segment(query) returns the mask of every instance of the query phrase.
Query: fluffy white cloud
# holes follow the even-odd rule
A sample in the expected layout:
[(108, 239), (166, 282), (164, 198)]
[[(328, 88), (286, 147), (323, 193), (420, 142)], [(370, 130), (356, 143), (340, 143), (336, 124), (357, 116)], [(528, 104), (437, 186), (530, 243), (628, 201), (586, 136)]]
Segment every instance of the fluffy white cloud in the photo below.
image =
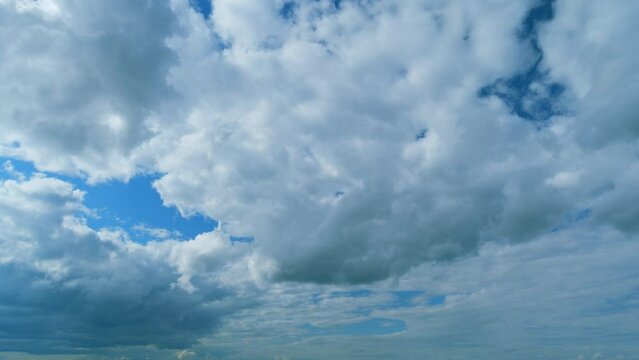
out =
[(89, 348), (122, 345), (155, 345), (161, 347), (184, 347), (192, 344), (218, 327), (222, 317), (252, 304), (254, 300), (252, 295), (266, 268), (253, 265), (256, 261), (249, 244), (232, 244), (228, 237), (218, 232), (206, 233), (187, 241), (150, 242), (144, 245), (132, 242), (122, 230), (94, 230), (88, 227), (84, 220), (88, 210), (82, 205), (83, 194), (67, 182), (37, 174), (29, 179), (3, 181), (0, 186), (0, 273), (3, 280), (0, 289), (1, 308), (0, 349), (36, 352), (74, 352)]
[[(165, 174), (154, 184), (167, 204), (176, 205), (184, 214), (198, 212), (220, 220), (231, 234), (254, 236), (261, 253), (278, 261), (280, 279), (322, 282), (368, 282), (400, 274), (425, 261), (448, 259), (473, 252), (486, 241), (521, 241), (535, 238), (587, 207), (599, 222), (634, 232), (633, 184), (636, 180), (636, 132), (634, 128), (637, 59), (625, 36), (632, 33), (634, 6), (618, 3), (598, 12), (597, 5), (571, 2), (553, 4), (553, 16), (531, 18), (533, 2), (422, 2), (302, 2), (291, 4), (283, 16), (284, 2), (216, 1), (212, 18), (204, 19), (183, 0), (170, 3), (118, 3), (105, 12), (88, 3), (54, 2), (28, 6), (21, 2), (4, 2), (2, 10), (7, 22), (5, 36), (14, 38), (4, 52), (3, 89), (6, 98), (3, 153), (34, 160), (38, 167), (49, 170), (86, 173), (90, 181), (128, 177), (139, 171), (158, 171)], [(552, 100), (568, 111), (543, 126), (517, 117), (509, 107), (515, 101), (528, 110), (559, 107), (541, 103)], [(516, 101), (477, 95), (485, 85), (515, 86), (502, 79), (522, 77), (541, 54), (541, 60), (526, 89), (496, 89), (500, 96), (531, 95)], [(565, 86), (565, 95), (548, 100), (546, 80)], [(66, 56), (73, 47), (79, 56)], [(577, 47), (580, 55), (569, 59)]]
[[(515, 71), (522, 61), (512, 51), (528, 51), (512, 34), (527, 11), (526, 4), (495, 3), (487, 7), (434, 4), (428, 8), (419, 2), (357, 4), (345, 2), (338, 12), (329, 2), (303, 3), (296, 10), (294, 23), (278, 17), (277, 10), (266, 11), (254, 2), (219, 4), (208, 30), (196, 22), (184, 38), (174, 38), (171, 43), (180, 58), (169, 79), (177, 91), (198, 99), (179, 131), (167, 126), (160, 136), (157, 169), (167, 174), (155, 183), (165, 201), (185, 211), (199, 211), (224, 222), (230, 232), (255, 236), (263, 251), (283, 262), (283, 278), (299, 280), (363, 282), (399, 273), (424, 260), (444, 258), (475, 250), (483, 226), (504, 208), (501, 191), (517, 167), (485, 175), (485, 184), (472, 184), (467, 180), (487, 162), (503, 162), (503, 153), (514, 151), (541, 157), (535, 129), (505, 115), (502, 108), (491, 109), (478, 101), (477, 88), (501, 74)], [(201, 42), (211, 42), (216, 34), (233, 44), (223, 51), (202, 47)], [(278, 25), (267, 29), (242, 15), (257, 12)], [(242, 11), (234, 18), (218, 21), (218, 17), (241, 7)], [(507, 21), (495, 23), (487, 14), (496, 12)], [(429, 132), (423, 140), (414, 139), (424, 128)], [(552, 213), (538, 221), (547, 226)], [(243, 31), (235, 37), (231, 35), (237, 26)], [(275, 35), (277, 46), (266, 44)], [(484, 202), (491, 197), (497, 197), (492, 205)]]
[[(2, 312), (0, 349), (27, 350), (35, 340), (50, 350), (119, 345), (188, 346), (218, 326), (221, 316), (253, 303), (280, 299), (305, 316), (310, 310), (298, 303), (301, 295), (325, 288), (307, 284), (292, 288), (278, 282), (368, 284), (387, 279), (401, 283), (421, 268), (435, 271), (454, 285), (436, 284), (462, 304), (439, 324), (464, 338), (459, 324), (469, 324), (482, 331), (480, 312), (509, 309), (524, 296), (538, 296), (543, 286), (527, 293), (522, 284), (550, 276), (527, 255), (555, 243), (573, 247), (550, 263), (576, 267), (583, 256), (597, 265), (551, 286), (552, 295), (566, 287), (572, 296), (595, 289), (599, 299), (611, 295), (600, 286), (629, 267), (597, 275), (607, 255), (628, 265), (627, 251), (634, 249), (638, 228), (639, 135), (637, 97), (639, 86), (639, 58), (631, 36), (639, 32), (636, 2), (524, 1), (306, 1), (215, 0), (211, 17), (205, 19), (184, 0), (91, 2), (64, 0), (0, 0), (0, 66), (0, 155), (30, 160), (42, 171), (78, 175), (90, 182), (123, 179), (148, 171), (162, 174), (154, 184), (166, 204), (177, 206), (183, 214), (200, 213), (221, 221), (221, 229), (185, 242), (169, 240), (136, 245), (122, 232), (88, 228), (82, 194), (70, 184), (47, 175), (21, 176), (8, 162), (4, 170), (16, 179), (3, 181), (0, 194), (0, 270), (7, 286), (1, 286)], [(518, 254), (504, 273), (487, 275), (491, 282), (505, 284), (487, 304), (462, 305), (471, 297), (480, 298), (492, 288), (480, 278), (482, 261), (501, 261), (503, 244), (517, 244)], [(255, 244), (231, 244), (226, 234), (255, 237)], [(170, 232), (140, 225), (137, 229), (170, 239)], [(518, 272), (517, 263), (529, 263), (539, 272)], [(433, 332), (425, 320), (408, 325)], [(547, 300), (535, 313), (546, 311), (558, 302)], [(597, 255), (583, 252), (580, 246), (597, 246)], [(475, 254), (479, 256), (449, 265), (449, 261)], [(275, 315), (278, 324), (297, 326)], [(171, 356), (192, 356), (188, 349)], [(414, 281), (437, 282), (427, 276)], [(572, 323), (577, 330), (591, 325)], [(613, 325), (605, 315), (596, 319)], [(368, 297), (357, 301), (386, 301)]]
[(93, 181), (115, 178), (128, 178), (136, 172), (141, 161), (134, 150), (153, 133), (146, 123), (160, 103), (167, 100), (173, 91), (165, 83), (166, 71), (175, 61), (175, 57), (164, 41), (173, 31), (176, 25), (175, 16), (166, 2), (116, 1), (107, 3), (57, 0), (41, 1), (12, 0), (0, 2), (0, 21), (2, 25), (0, 63), (0, 94), (5, 104), (0, 111), (0, 154), (19, 157), (35, 161), (38, 167), (45, 170), (75, 174), (85, 174)]
[[(186, 212), (201, 212), (222, 221), (230, 232), (255, 236), (262, 252), (280, 261), (280, 279), (323, 282), (367, 282), (401, 274), (424, 261), (448, 259), (476, 251), (480, 243), (491, 241), (518, 242), (533, 239), (588, 208), (601, 223), (633, 231), (634, 206), (619, 203), (636, 195), (630, 186), (635, 180), (636, 134), (625, 129), (635, 123), (634, 99), (637, 68), (634, 54), (625, 37), (634, 23), (623, 17), (638, 13), (620, 3), (606, 7), (605, 20), (621, 24), (595, 35), (596, 40), (582, 45), (563, 34), (581, 34), (600, 25), (579, 24), (582, 28), (570, 29), (576, 8), (597, 15), (596, 5), (578, 3), (555, 5), (556, 20), (544, 21), (530, 17), (532, 3), (492, 2), (487, 4), (409, 1), (360, 3), (342, 2), (338, 10), (330, 1), (297, 3), (285, 19), (278, 13), (276, 3), (218, 1), (209, 23), (192, 13), (184, 34), (169, 41), (180, 62), (170, 70), (169, 82), (190, 100), (184, 124), (163, 127), (155, 141), (157, 169), (166, 174), (154, 184), (165, 200)], [(530, 97), (519, 100), (528, 109), (551, 107), (542, 101), (558, 102), (568, 113), (552, 118), (547, 126), (520, 119), (499, 98), (479, 98), (478, 90), (496, 80), (526, 73), (541, 53), (543, 57), (528, 85), (533, 90), (504, 89), (503, 94), (532, 92)], [(592, 74), (614, 66), (617, 77), (598, 86), (604, 92), (611, 87), (625, 95), (602, 97), (563, 75), (571, 68), (565, 58), (575, 46), (596, 59), (581, 58)], [(549, 99), (541, 75), (566, 87), (565, 96)], [(539, 49), (520, 36), (525, 21)], [(618, 130), (605, 135), (592, 129), (614, 123)], [(593, 137), (609, 136), (605, 147), (591, 147)], [(216, 41), (227, 46), (210, 47)]]

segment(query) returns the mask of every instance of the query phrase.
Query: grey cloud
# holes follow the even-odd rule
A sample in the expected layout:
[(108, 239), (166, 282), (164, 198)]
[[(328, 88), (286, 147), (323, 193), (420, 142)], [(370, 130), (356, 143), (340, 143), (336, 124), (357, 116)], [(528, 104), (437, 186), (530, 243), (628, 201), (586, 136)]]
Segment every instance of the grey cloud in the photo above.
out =
[[(75, 1), (42, 1), (38, 2), (8, 1), (0, 4), (0, 20), (3, 24), (0, 81), (0, 93), (6, 103), (1, 112), (2, 122), (1, 150), (5, 155), (17, 156), (34, 161), (40, 169), (77, 174), (87, 174), (91, 179), (126, 178), (136, 173), (136, 163), (131, 161), (135, 147), (153, 134), (145, 122), (173, 93), (165, 81), (167, 71), (175, 62), (175, 56), (165, 44), (165, 39), (176, 30), (177, 22), (168, 2), (116, 1), (107, 3)], [(17, 148), (9, 145), (18, 144)]]
[[(267, 292), (263, 305), (231, 318), (224, 334), (210, 339), (193, 350), (203, 358), (208, 349), (228, 350), (225, 359), (250, 359), (261, 356), (286, 356), (290, 358), (323, 359), (327, 357), (365, 359), (398, 359), (428, 357), (472, 359), (511, 359), (515, 357), (586, 358), (636, 358), (639, 354), (634, 343), (639, 307), (635, 299), (638, 285), (634, 254), (639, 246), (636, 236), (608, 229), (593, 236), (591, 229), (580, 228), (546, 234), (530, 242), (512, 245), (490, 243), (481, 247), (478, 255), (445, 264), (425, 264), (413, 269), (396, 282), (388, 281), (366, 287), (366, 296), (331, 296), (340, 287), (293, 284)], [(308, 324), (321, 328), (337, 327), (377, 318), (392, 318), (406, 321), (406, 330), (392, 336), (342, 336), (338, 334), (324, 334), (318, 337), (307, 331)], [(445, 303), (435, 306), (417, 297), (409, 306), (379, 306), (392, 300), (387, 290), (423, 290), (425, 294), (446, 294)], [(242, 342), (249, 338), (254, 347), (238, 350), (235, 341), (241, 333)]]
[[(225, 277), (240, 279), (249, 271), (247, 266), (250, 244), (232, 245), (229, 239), (218, 233), (203, 234), (194, 239), (182, 242), (168, 241), (139, 245), (128, 240), (124, 232), (103, 230), (96, 232), (85, 225), (83, 218), (82, 194), (66, 182), (36, 174), (32, 179), (3, 181), (0, 185), (0, 215), (3, 225), (0, 235), (0, 276), (3, 280), (0, 289), (0, 350), (39, 353), (83, 353), (94, 348), (119, 346), (152, 345), (162, 348), (184, 348), (190, 346), (219, 327), (222, 317), (253, 304), (251, 281), (245, 278), (240, 287)], [(231, 275), (222, 274), (230, 267)]]

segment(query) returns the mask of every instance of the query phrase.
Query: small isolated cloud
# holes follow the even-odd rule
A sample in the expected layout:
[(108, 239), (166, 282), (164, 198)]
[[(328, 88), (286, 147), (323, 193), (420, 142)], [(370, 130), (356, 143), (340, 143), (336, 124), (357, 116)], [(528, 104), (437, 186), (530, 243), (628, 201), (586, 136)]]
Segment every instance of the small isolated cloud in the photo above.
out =
[(175, 230), (171, 230), (160, 228), (149, 227), (143, 224), (138, 224), (130, 228), (134, 231), (151, 237), (157, 239), (179, 238), (183, 236), (179, 231)]
[(196, 355), (195, 352), (188, 350), (178, 350), (176, 354), (176, 358), (179, 360), (183, 360), (187, 359), (192, 358)]

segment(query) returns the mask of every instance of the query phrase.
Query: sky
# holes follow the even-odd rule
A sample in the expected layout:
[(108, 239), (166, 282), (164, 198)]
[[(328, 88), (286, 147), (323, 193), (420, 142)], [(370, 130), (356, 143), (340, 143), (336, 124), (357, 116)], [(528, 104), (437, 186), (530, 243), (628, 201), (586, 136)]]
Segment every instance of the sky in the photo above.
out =
[(251, 359), (293, 360), (346, 359), (639, 359), (639, 187), (639, 48), (632, 45), (639, 30), (639, 2), (631, 0), (597, 1), (563, 0), (111, 0), (0, 0), (0, 360)]

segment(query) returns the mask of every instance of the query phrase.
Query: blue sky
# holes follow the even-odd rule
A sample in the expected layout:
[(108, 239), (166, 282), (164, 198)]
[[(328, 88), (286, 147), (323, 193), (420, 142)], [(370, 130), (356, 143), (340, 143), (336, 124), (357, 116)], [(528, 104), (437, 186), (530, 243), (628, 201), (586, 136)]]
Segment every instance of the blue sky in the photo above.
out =
[[(84, 204), (93, 212), (87, 219), (88, 225), (94, 228), (117, 227), (126, 229), (136, 241), (144, 242), (155, 239), (163, 239), (154, 236), (150, 233), (151, 229), (163, 229), (167, 231), (167, 237), (182, 239), (192, 238), (202, 233), (214, 230), (218, 225), (215, 220), (196, 214), (189, 216), (180, 214), (177, 208), (164, 205), (160, 196), (153, 186), (153, 182), (160, 175), (139, 175), (127, 181), (121, 181), (115, 180), (88, 186), (81, 177), (47, 174), (69, 182), (86, 193)], [(31, 177), (37, 170), (31, 162), (6, 158), (0, 159), (5, 165), (1, 178), (10, 179), (19, 176)], [(6, 167), (12, 168), (18, 174), (11, 174)]]
[(194, 10), (199, 13), (206, 19), (211, 15), (212, 11), (212, 5), (210, 0), (191, 0), (190, 3)]
[(0, 97), (0, 359), (414, 359), (638, 359), (639, 275), (634, 254), (639, 250), (639, 170), (638, 125), (639, 53), (631, 45), (638, 30), (639, 4), (633, 1), (585, 2), (566, 0), (478, 1), (224, 0), (126, 1), (0, 0)]

